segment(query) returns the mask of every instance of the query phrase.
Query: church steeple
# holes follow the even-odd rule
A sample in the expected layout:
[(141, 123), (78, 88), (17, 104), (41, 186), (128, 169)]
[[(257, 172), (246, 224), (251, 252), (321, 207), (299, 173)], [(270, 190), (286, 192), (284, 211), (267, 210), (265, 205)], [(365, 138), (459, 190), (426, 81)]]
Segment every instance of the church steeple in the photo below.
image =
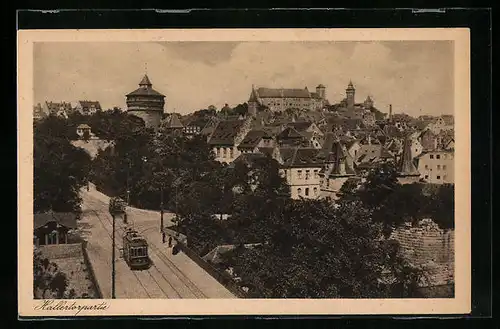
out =
[(347, 106), (349, 109), (353, 109), (355, 104), (355, 89), (351, 80), (350, 79), (348, 86), (346, 90)]

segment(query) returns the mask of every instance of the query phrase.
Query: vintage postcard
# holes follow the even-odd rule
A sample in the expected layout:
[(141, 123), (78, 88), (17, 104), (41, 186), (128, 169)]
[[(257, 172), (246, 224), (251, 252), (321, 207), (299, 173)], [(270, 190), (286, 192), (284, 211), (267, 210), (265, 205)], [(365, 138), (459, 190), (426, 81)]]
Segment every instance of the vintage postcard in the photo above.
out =
[(18, 30), (18, 199), (19, 315), (29, 317), (90, 316), (248, 315), (457, 314), (471, 312), (470, 203), (470, 99), (469, 33), (468, 29), (336, 29)]

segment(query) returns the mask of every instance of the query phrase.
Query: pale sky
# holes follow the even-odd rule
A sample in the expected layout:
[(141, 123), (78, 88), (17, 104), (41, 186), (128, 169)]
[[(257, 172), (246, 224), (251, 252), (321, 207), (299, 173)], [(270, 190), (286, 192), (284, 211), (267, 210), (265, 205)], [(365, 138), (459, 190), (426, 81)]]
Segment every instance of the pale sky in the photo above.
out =
[(305, 88), (313, 92), (319, 83), (326, 85), (326, 96), (332, 104), (344, 98), (347, 85), (351, 79), (356, 89), (356, 102), (362, 102), (369, 94), (380, 111), (388, 112), (389, 103), (393, 105), (393, 113), (403, 112), (415, 116), (426, 114), (453, 114), (454, 67), (453, 41), (391, 41), (386, 42), (165, 42), (159, 43), (151, 42), (133, 43), (120, 42), (36, 43), (34, 50), (34, 102), (55, 101), (99, 100), (105, 109), (117, 106), (126, 109), (125, 95), (136, 89), (146, 70), (154, 89), (166, 95), (166, 112), (187, 113), (213, 105), (220, 109), (226, 103), (233, 106), (247, 101), (253, 84), (257, 87), (284, 88)]

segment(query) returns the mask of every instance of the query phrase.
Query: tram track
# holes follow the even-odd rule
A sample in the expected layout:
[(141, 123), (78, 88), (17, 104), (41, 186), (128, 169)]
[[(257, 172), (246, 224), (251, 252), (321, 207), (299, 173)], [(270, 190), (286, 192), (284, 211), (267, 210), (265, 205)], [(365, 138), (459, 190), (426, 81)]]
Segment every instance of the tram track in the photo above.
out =
[[(150, 266), (156, 270), (156, 271), (176, 294), (178, 298), (182, 298), (182, 296), (178, 289), (175, 288), (170, 282), (161, 270), (152, 261)], [(170, 294), (166, 292), (158, 281), (149, 270), (139, 272), (147, 272), (150, 277), (151, 277), (158, 287), (164, 294), (166, 297), (170, 297)], [(112, 233), (110, 233), (107, 227), (103, 223), (101, 218), (95, 210), (92, 210), (98, 218), (99, 220), (112, 240)], [(135, 271), (131, 270), (142, 286), (148, 295), (150, 295)], [(114, 229), (120, 234), (124, 234), (124, 229), (119, 226)], [(165, 262), (159, 255), (164, 256), (160, 254), (162, 253), (157, 251), (158, 258)], [(112, 224), (112, 220), (105, 219), (111, 226)], [(179, 278), (183, 284), (188, 285), (184, 282)], [(166, 265), (170, 268), (172, 267)], [(150, 245), (150, 243), (147, 244)]]
[[(154, 251), (156, 255), (175, 276), (190, 292), (193, 295), (197, 298), (208, 298), (206, 294), (188, 277), (184, 274), (180, 268), (166, 256), (163, 253), (157, 245), (151, 242), (148, 242), (148, 246)], [(165, 276), (155, 263), (151, 261), (151, 266), (163, 279), (169, 286), (177, 296), (177, 298), (183, 298), (181, 294)], [(96, 210), (90, 210), (93, 211), (108, 235), (109, 235), (112, 240), (112, 234), (104, 224), (103, 220)], [(163, 289), (158, 281), (149, 270), (146, 271), (162, 292), (169, 298), (169, 294)], [(152, 297), (135, 272), (133, 270), (132, 272), (150, 299)], [(116, 226), (115, 229), (119, 234), (123, 234), (124, 230), (121, 226)], [(112, 226), (112, 220), (105, 216), (105, 221)], [(100, 203), (105, 204), (102, 200), (94, 200)]]
[[(93, 210), (91, 210), (99, 221), (103, 227), (110, 239), (111, 240), (113, 239), (112, 234), (113, 233), (110, 233), (104, 224), (97, 211)], [(151, 298), (151, 296), (141, 281), (137, 275), (133, 270), (132, 273), (135, 277), (148, 297)], [(119, 248), (117, 248), (118, 250), (118, 254), (119, 252)], [(116, 244), (115, 247), (116, 249)]]

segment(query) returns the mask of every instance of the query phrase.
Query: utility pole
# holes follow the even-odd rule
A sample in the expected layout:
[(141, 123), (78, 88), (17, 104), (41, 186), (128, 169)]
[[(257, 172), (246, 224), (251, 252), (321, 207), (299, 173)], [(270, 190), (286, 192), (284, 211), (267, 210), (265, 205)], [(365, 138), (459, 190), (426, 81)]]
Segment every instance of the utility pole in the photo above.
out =
[(161, 194), (160, 192), (161, 197), (160, 204), (160, 233), (164, 232), (163, 231), (164, 221), (164, 207), (163, 203), (164, 195), (163, 185), (161, 185), (160, 190)]
[(112, 274), (111, 272), (112, 278), (112, 297), (110, 298), (114, 299), (116, 298), (115, 293), (115, 214), (112, 214)]

